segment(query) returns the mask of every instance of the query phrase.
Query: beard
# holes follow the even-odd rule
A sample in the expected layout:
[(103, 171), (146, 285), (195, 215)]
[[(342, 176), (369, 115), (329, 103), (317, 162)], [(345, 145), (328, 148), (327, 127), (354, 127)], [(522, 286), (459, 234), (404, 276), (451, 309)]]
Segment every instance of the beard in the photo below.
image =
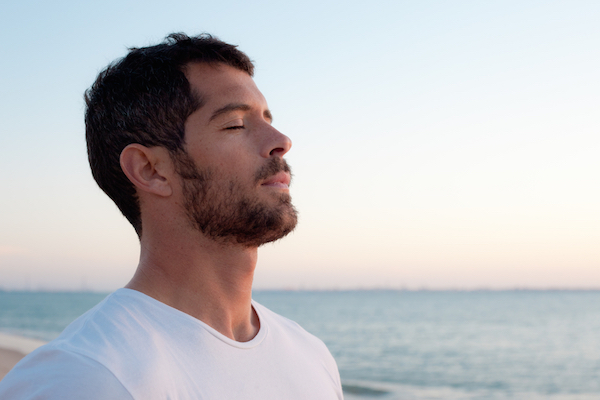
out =
[(222, 181), (215, 178), (215, 171), (211, 169), (200, 170), (187, 153), (176, 155), (175, 164), (182, 181), (185, 211), (192, 226), (206, 236), (218, 242), (230, 244), (238, 244), (248, 247), (257, 247), (284, 237), (294, 229), (297, 223), (297, 212), (291, 202), (291, 196), (287, 193), (278, 194), (274, 202), (262, 201), (251, 191), (259, 186), (261, 181), (281, 171), (290, 172), (290, 168), (284, 159), (272, 158), (257, 172), (252, 186), (244, 185), (237, 180)]

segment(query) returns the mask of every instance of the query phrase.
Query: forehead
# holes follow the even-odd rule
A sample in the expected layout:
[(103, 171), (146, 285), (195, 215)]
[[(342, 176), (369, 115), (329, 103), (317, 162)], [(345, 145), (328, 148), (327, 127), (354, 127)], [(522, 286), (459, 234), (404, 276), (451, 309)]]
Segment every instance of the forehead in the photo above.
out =
[(252, 77), (245, 72), (224, 64), (191, 63), (185, 69), (185, 74), (190, 84), (192, 91), (198, 95), (202, 104), (201, 109), (206, 109), (207, 113), (233, 102), (245, 103), (253, 107), (266, 108), (266, 101), (264, 97), (257, 87)]

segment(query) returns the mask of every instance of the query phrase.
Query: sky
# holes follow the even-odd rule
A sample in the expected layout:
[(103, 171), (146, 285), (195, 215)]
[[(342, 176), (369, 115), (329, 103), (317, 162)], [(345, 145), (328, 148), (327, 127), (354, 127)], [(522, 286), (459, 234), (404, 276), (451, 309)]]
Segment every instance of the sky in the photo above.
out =
[(42, 290), (113, 290), (126, 284), (136, 268), (140, 247), (135, 232), (94, 182), (87, 163), (83, 118), (83, 93), (107, 64), (126, 54), (127, 48), (158, 44), (169, 32), (210, 33), (246, 52), (256, 64), (255, 81), (267, 99), (277, 128), (292, 139), (293, 147), (286, 157), (295, 172), (291, 192), (301, 218), (296, 230), (281, 241), (261, 247), (255, 279), (255, 289), (349, 289), (388, 288), (427, 289), (600, 288), (600, 23), (600, 1), (383, 1), (202, 1), (108, 0), (101, 2), (25, 0), (3, 4), (0, 20), (0, 288)]

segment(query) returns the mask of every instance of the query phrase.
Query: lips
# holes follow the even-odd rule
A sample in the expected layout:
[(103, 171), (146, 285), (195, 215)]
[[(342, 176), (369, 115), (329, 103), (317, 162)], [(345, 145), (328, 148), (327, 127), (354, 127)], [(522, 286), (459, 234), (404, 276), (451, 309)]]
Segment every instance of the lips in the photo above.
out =
[(282, 171), (265, 180), (262, 184), (262, 186), (266, 186), (284, 188), (288, 188), (290, 184), (291, 178), (290, 173)]

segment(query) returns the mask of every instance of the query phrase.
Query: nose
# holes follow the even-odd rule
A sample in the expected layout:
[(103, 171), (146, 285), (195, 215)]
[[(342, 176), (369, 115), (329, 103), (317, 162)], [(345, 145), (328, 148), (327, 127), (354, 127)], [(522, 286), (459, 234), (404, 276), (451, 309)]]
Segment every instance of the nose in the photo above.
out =
[(292, 144), (291, 139), (273, 127), (269, 125), (268, 129), (270, 130), (269, 138), (266, 142), (266, 144), (264, 147), (263, 157), (267, 158), (275, 156), (278, 157), (283, 157), (290, 149)]

